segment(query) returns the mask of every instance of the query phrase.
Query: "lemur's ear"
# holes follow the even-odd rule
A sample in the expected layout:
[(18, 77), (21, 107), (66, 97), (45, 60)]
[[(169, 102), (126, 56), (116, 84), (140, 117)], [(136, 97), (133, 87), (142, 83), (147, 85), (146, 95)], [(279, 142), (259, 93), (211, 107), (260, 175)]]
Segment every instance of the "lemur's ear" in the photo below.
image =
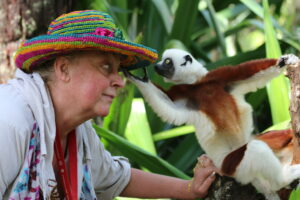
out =
[(188, 63), (186, 62), (190, 62), (192, 65), (192, 57), (190, 55), (186, 55), (185, 57), (184, 55), (185, 62), (180, 65), (182, 66), (184, 66)]

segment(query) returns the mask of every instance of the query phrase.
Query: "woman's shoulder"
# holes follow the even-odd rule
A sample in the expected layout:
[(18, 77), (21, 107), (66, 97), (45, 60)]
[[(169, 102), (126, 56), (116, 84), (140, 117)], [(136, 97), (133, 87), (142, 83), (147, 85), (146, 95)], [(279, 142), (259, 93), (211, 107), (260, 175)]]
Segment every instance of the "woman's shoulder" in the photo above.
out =
[(32, 113), (24, 98), (19, 92), (19, 91), (10, 85), (8, 84), (3, 84), (1, 85), (0, 86), (0, 111), (1, 109), (0, 120), (1, 126), (5, 126), (6, 125), (16, 130), (21, 129), (25, 130), (27, 129), (31, 129), (34, 122), (34, 118)]

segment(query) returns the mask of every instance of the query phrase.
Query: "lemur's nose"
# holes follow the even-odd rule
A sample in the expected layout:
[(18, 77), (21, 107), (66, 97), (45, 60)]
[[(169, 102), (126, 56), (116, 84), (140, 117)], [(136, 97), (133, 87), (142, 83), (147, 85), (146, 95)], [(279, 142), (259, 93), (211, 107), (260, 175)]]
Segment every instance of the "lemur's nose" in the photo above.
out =
[(167, 78), (171, 78), (173, 76), (175, 69), (173, 65), (172, 65), (156, 64), (155, 66), (155, 70), (158, 74)]

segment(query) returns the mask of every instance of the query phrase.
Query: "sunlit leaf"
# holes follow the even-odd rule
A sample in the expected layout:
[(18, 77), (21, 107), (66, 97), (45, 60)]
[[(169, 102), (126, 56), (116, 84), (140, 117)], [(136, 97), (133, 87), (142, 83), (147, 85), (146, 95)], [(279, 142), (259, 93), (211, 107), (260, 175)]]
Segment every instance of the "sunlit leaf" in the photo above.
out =
[(148, 122), (145, 108), (143, 99), (141, 98), (137, 98), (139, 99), (134, 99), (132, 102), (132, 108), (125, 132), (125, 137), (132, 143), (153, 154), (156, 155), (156, 150), (153, 142), (151, 130)]
[[(280, 75), (280, 76), (274, 79), (267, 85), (267, 89), (271, 110), (273, 122), (275, 124), (290, 119), (289, 108), (289, 88), (290, 88), (288, 83), (285, 79), (284, 75)], [(265, 35), (266, 43), (266, 54), (268, 58), (279, 58), (281, 55), (281, 50), (272, 24), (270, 12), (268, 2), (267, 0), (263, 0), (264, 12)]]
[(174, 20), (170, 10), (165, 1), (159, 0), (151, 0), (159, 12), (159, 13), (161, 16), (162, 20), (164, 23), (166, 29), (169, 34), (171, 31)]
[(167, 130), (165, 131), (154, 134), (153, 137), (154, 141), (157, 141), (167, 139), (184, 135), (191, 133), (195, 131), (195, 128), (192, 126), (187, 126), (189, 125), (185, 126), (184, 126)]

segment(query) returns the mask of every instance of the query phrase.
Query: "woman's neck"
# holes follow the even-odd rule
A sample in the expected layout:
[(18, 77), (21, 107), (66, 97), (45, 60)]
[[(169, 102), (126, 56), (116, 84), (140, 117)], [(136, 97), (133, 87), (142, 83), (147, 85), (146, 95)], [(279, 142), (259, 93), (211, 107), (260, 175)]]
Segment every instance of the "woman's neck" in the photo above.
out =
[(58, 131), (62, 144), (66, 143), (67, 137), (70, 132), (83, 122), (83, 119), (80, 119), (80, 115), (78, 111), (78, 106), (74, 105), (74, 104), (66, 92), (62, 91), (59, 86), (52, 83), (53, 84), (48, 84), (49, 92), (52, 100), (53, 108), (54, 106), (55, 118), (56, 130)]
[(72, 96), (71, 89), (66, 86), (64, 82), (61, 82), (57, 80), (51, 82), (47, 84), (48, 86), (54, 108), (56, 128), (58, 131), (63, 145), (67, 139), (68, 134), (78, 126), (87, 120), (92, 118), (91, 113), (88, 112), (82, 109), (78, 102), (76, 101), (76, 97)]

